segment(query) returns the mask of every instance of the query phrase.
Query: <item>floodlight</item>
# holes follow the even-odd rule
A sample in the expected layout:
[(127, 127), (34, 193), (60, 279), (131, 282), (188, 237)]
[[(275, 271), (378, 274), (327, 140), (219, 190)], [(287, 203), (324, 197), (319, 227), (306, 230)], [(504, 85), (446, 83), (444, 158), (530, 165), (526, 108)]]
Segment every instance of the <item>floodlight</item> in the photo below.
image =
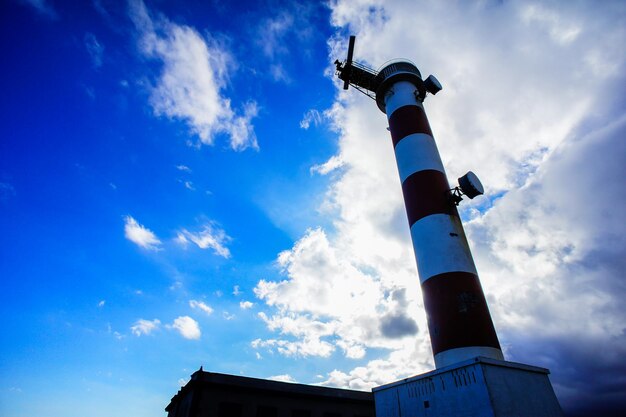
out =
[(462, 196), (464, 195), (471, 199), (475, 198), (476, 196), (484, 194), (484, 189), (481, 182), (476, 175), (471, 170), (464, 175), (458, 179), (459, 186), (454, 187), (453, 189), (449, 190), (449, 198), (457, 207), (462, 200)]
[(476, 196), (484, 194), (484, 189), (478, 177), (471, 171), (470, 171), (458, 179), (459, 185), (464, 195), (471, 199), (475, 198)]
[(442, 90), (442, 86), (435, 76), (431, 75), (429, 75), (425, 81), (424, 79), (424, 84), (428, 92), (434, 95), (441, 90)]

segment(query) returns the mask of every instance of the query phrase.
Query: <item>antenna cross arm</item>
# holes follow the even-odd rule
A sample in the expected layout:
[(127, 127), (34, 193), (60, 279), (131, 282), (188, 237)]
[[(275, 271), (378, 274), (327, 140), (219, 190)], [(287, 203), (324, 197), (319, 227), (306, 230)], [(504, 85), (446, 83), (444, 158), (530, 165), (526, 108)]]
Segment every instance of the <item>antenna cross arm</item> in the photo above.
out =
[(378, 87), (381, 81), (378, 76), (378, 73), (373, 70), (355, 62), (348, 64), (347, 62), (343, 63), (337, 60), (335, 62), (338, 78), (344, 81), (344, 89), (347, 89), (348, 84), (376, 93)]

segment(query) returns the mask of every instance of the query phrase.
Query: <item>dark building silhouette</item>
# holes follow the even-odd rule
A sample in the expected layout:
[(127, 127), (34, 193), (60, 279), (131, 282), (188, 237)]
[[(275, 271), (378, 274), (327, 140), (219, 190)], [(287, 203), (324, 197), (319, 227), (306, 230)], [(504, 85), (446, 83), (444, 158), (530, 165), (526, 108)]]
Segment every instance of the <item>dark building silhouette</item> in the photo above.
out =
[(168, 417), (375, 417), (374, 399), (371, 392), (366, 392), (282, 382), (208, 372), (201, 369), (191, 375), (191, 380), (171, 399), (170, 403), (165, 409), (168, 413)]

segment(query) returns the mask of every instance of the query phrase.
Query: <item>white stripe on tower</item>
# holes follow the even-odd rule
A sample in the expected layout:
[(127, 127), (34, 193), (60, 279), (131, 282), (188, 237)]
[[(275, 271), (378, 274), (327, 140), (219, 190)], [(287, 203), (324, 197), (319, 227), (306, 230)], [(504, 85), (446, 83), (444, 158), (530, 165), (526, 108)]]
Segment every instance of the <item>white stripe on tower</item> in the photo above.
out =
[(477, 273), (459, 217), (443, 214), (431, 214), (417, 221), (411, 227), (411, 235), (418, 265), (418, 271), (421, 283), (437, 275), (454, 271), (461, 271), (477, 275)]
[(428, 169), (445, 172), (433, 137), (427, 134), (419, 133), (415, 133), (405, 137), (395, 146), (395, 155), (402, 183), (412, 174), (416, 172)]
[(478, 356), (485, 356), (502, 360), (503, 356), (478, 277), (469, 246), (455, 205), (448, 200), (449, 183), (421, 102), (415, 95), (416, 87), (413, 83), (404, 80), (395, 82), (384, 93), (385, 107), (399, 171), (424, 300), (435, 361), (438, 368)]

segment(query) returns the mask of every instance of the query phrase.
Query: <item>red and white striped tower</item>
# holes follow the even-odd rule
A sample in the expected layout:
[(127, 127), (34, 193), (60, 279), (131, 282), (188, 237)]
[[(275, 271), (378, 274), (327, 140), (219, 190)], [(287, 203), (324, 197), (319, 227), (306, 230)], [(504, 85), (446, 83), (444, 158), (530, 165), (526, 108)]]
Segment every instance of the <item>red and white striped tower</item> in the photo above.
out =
[[(461, 199), (459, 193), (452, 193), (422, 104), (427, 92), (436, 94), (442, 87), (433, 75), (423, 80), (417, 67), (408, 61), (402, 60), (390, 63), (377, 72), (352, 60), (355, 38), (351, 35), (346, 62), (335, 61), (339, 78), (344, 81), (344, 89), (351, 85), (376, 100), (379, 109), (387, 115), (403, 192), (428, 322), (435, 362), (437, 368), (481, 356), (500, 360), (504, 359), (456, 206)], [(483, 193), (472, 184), (478, 179), (469, 173), (461, 179), (461, 189), (470, 197)]]
[[(424, 301), (436, 367), (442, 367), (479, 356), (503, 360), (503, 356), (471, 253), (456, 206), (450, 197), (450, 188), (438, 150), (422, 104), (427, 88), (417, 68), (409, 62), (400, 61), (385, 66), (377, 75), (376, 101), (380, 109), (387, 115), (402, 187)], [(437, 89), (441, 88), (433, 76), (426, 83), (435, 83)]]
[[(433, 75), (423, 80), (416, 66), (404, 60), (387, 64), (379, 72), (352, 60), (355, 38), (351, 35), (346, 62), (335, 61), (338, 76), (344, 83), (344, 90), (351, 86), (375, 100), (380, 110), (386, 113), (397, 163), (415, 253), (436, 367), (440, 369), (373, 389), (377, 415), (400, 417), (407, 414), (440, 416), (457, 415), (490, 415), (504, 417), (514, 415), (563, 416), (548, 377), (548, 369), (505, 362), (457, 209), (462, 193), (470, 199), (483, 193), (482, 184), (471, 171), (459, 179), (459, 187), (451, 189), (423, 107), (423, 102), (427, 92), (435, 95), (442, 87)], [(457, 385), (459, 375), (463, 375), (462, 382)], [(467, 374), (476, 378), (464, 379)]]

